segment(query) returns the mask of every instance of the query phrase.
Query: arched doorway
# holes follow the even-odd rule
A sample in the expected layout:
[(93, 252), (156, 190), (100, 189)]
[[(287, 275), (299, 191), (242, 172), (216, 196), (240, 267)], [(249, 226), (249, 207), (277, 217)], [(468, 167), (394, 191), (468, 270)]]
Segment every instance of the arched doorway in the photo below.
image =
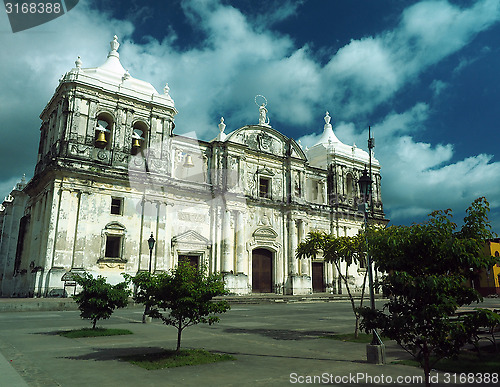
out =
[(272, 278), (273, 268), (273, 253), (266, 249), (258, 248), (260, 249), (254, 249), (252, 253), (252, 292), (257, 293), (273, 293), (273, 282)]

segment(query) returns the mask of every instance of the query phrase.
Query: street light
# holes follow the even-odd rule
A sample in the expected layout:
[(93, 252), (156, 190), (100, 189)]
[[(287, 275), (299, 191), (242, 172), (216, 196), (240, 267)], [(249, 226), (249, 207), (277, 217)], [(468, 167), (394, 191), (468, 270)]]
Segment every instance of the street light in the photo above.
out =
[(153, 272), (152, 271), (152, 254), (155, 243), (155, 240), (153, 236), (153, 234), (151, 231), (151, 235), (149, 239), (148, 238), (148, 243), (150, 252), (149, 269), (149, 273)]
[[(369, 135), (368, 145), (370, 154), (370, 172), (369, 175), (366, 166), (358, 182), (363, 201), (362, 208), (364, 216), (364, 223), (366, 243), (367, 250), (366, 255), (366, 261), (368, 273), (369, 283), (370, 305), (372, 310), (375, 310), (375, 304), (373, 278), (371, 260), (368, 247), (368, 213), (369, 202), (372, 203), (371, 195), (372, 191), (371, 187), (373, 182), (371, 176), (371, 150), (374, 146), (373, 138), (371, 138), (371, 134)], [(367, 347), (367, 360), (371, 363), (381, 364), (385, 363), (385, 347), (375, 328), (372, 330), (373, 335), (371, 343)]]
[[(369, 281), (369, 288), (371, 309), (375, 311), (375, 305), (373, 283), (373, 279), (371, 263), (371, 258), (368, 249), (368, 233), (367, 235), (368, 227), (368, 202), (371, 191), (371, 187), (372, 181), (367, 172), (366, 166), (363, 173), (358, 182), (360, 189), (360, 191), (363, 201), (362, 207), (364, 215), (364, 222), (365, 234), (367, 250), (366, 261), (368, 273)], [(376, 344), (377, 342), (374, 331), (374, 337), (371, 344)]]
[[(152, 269), (152, 253), (154, 248), (155, 242), (155, 240), (153, 236), (153, 234), (151, 231), (151, 235), (148, 240), (148, 244), (150, 252), (149, 268), (149, 272), (151, 275)], [(143, 315), (142, 322), (146, 324), (147, 318), (147, 313), (149, 312), (150, 308), (149, 302), (148, 304), (147, 302)]]

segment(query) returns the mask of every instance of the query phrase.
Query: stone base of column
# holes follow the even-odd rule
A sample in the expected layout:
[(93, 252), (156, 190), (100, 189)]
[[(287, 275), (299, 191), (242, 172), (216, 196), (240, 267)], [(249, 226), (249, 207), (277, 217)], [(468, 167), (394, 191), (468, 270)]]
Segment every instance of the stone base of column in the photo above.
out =
[(228, 273), (224, 274), (224, 278), (227, 290), (232, 294), (237, 295), (245, 295), (251, 293), (251, 287), (249, 283), (248, 275), (241, 273), (236, 274)]
[(385, 345), (383, 344), (371, 345), (373, 344), (368, 344), (366, 348), (367, 358), (367, 362), (373, 364), (385, 364)]
[(305, 295), (312, 294), (312, 281), (311, 277), (303, 275), (291, 275), (287, 284), (289, 288), (286, 290), (286, 294), (297, 295)]

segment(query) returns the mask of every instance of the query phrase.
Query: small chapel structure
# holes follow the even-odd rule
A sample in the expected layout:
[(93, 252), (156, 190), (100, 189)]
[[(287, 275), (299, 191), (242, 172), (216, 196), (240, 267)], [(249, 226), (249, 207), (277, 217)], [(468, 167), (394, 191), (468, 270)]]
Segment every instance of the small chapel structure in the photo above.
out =
[[(299, 144), (270, 125), (265, 102), (256, 109), (256, 122), (228, 132), (223, 117), (218, 125), (218, 135), (210, 142), (174, 134), (174, 118), (177, 112), (167, 84), (161, 94), (149, 83), (132, 77), (121, 65), (118, 51), (119, 45), (116, 35), (104, 65), (93, 68), (83, 68), (81, 60), (61, 78), (53, 96), (42, 112), (38, 156), (33, 179), (19, 183), (0, 208), (0, 296), (47, 296), (53, 294), (71, 294), (75, 291), (72, 274), (85, 272), (106, 277), (112, 283), (122, 281), (122, 272), (134, 275), (140, 271), (158, 272), (172, 269), (181, 259), (224, 275), (227, 287), (232, 294), (242, 295), (252, 293), (307, 294), (315, 292), (342, 293), (342, 285), (333, 265), (321, 258), (296, 260), (295, 248), (313, 229), (340, 236), (357, 234), (363, 226), (363, 214), (358, 209), (360, 194), (357, 183), (371, 156), (360, 148), (343, 144), (335, 135), (328, 111), (324, 118), (323, 133), (316, 145), (304, 150)], [(385, 224), (380, 187), (380, 163), (372, 156), (371, 161), (373, 184), (371, 222)], [(365, 268), (351, 265), (348, 276), (355, 286), (361, 286)], [(151, 251), (147, 241), (152, 237), (156, 241)]]

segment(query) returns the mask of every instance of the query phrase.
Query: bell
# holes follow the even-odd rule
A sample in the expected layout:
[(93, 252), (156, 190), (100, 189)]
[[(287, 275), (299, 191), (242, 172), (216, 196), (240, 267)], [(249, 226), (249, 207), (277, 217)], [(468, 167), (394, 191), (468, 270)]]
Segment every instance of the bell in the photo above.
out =
[(183, 166), (189, 168), (194, 167), (194, 163), (193, 162), (192, 157), (189, 153), (186, 157), (185, 162)]
[(136, 149), (136, 150), (140, 148), (141, 146), (138, 138), (134, 138), (132, 144), (132, 148)]
[(98, 147), (102, 147), (103, 148), (107, 143), (106, 137), (104, 131), (99, 131), (99, 133), (95, 142)]

